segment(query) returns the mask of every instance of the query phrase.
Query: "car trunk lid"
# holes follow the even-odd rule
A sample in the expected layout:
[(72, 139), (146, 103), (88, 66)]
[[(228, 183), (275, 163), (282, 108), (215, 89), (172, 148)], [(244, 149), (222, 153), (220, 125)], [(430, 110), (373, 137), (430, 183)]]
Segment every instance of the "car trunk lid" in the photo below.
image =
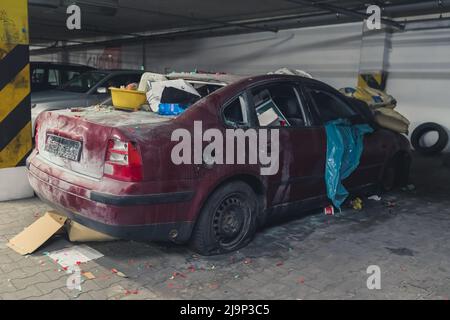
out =
[(71, 171), (99, 180), (103, 176), (105, 161), (105, 156), (109, 140), (118, 134), (120, 135), (130, 128), (145, 124), (156, 125), (170, 120), (172, 118), (159, 116), (151, 112), (140, 111), (136, 112), (128, 112), (120, 111), (109, 108), (89, 107), (91, 108), (61, 110), (44, 113), (39, 119), (38, 130), (38, 147), (40, 156), (47, 161)]

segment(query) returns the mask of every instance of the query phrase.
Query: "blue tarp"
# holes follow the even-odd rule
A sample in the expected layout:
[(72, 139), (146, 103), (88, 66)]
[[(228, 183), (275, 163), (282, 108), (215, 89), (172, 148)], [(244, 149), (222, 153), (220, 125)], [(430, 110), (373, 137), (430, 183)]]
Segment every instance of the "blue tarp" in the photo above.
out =
[(358, 167), (363, 148), (363, 140), (364, 134), (373, 132), (373, 130), (368, 124), (353, 125), (347, 120), (340, 119), (328, 122), (325, 126), (327, 137), (327, 150), (325, 174), (325, 181), (327, 189), (327, 193), (328, 197), (336, 208), (340, 208), (342, 204), (349, 194), (345, 187), (343, 186), (342, 181), (350, 176), (353, 171)]

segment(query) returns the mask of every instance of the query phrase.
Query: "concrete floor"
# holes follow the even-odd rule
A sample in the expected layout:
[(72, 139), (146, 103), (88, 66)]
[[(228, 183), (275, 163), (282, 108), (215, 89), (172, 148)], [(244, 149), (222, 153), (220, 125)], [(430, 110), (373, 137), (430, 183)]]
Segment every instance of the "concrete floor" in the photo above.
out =
[[(66, 285), (69, 276), (43, 252), (74, 245), (61, 236), (53, 238), (36, 253), (23, 257), (6, 247), (7, 241), (49, 209), (37, 199), (31, 199), (0, 203), (0, 299), (251, 299), (449, 299), (450, 293), (450, 169), (443, 165), (443, 157), (427, 158), (415, 156), (412, 172), (412, 180), (416, 187), (416, 191), (399, 191), (384, 195), (382, 201), (364, 200), (364, 210), (345, 209), (341, 214), (330, 217), (320, 211), (297, 217), (289, 221), (270, 226), (259, 232), (255, 240), (247, 248), (232, 254), (214, 257), (201, 257), (181, 246), (123, 241), (87, 244), (105, 256), (81, 265), (82, 270), (92, 272), (96, 278), (82, 282), (81, 291), (68, 289)], [(379, 266), (381, 273), (381, 289), (369, 290), (366, 285), (368, 277), (367, 268), (372, 265)], [(113, 272), (113, 268), (129, 276), (125, 279)]]

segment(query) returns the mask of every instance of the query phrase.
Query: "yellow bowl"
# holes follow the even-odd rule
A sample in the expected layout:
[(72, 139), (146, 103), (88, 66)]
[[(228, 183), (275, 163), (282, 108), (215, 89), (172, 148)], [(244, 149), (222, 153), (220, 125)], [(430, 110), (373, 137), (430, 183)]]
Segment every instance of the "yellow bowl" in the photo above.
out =
[(145, 92), (141, 91), (133, 90), (120, 89), (112, 87), (110, 87), (113, 106), (118, 109), (131, 110), (138, 110), (146, 101), (146, 96)]

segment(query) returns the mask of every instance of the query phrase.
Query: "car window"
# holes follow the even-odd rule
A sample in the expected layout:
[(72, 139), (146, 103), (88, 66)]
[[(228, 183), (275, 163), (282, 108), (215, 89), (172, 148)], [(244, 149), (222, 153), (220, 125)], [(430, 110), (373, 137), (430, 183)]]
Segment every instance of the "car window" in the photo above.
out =
[(48, 72), (48, 81), (49, 85), (54, 86), (58, 86), (61, 84), (60, 81), (60, 77), (59, 70), (55, 69), (49, 69)]
[(92, 72), (88, 72), (84, 73), (79, 76), (74, 78), (60, 87), (60, 90), (81, 93), (85, 93), (96, 85), (108, 75), (107, 73), (94, 71)]
[(330, 90), (320, 88), (313, 86), (306, 86), (305, 89), (309, 94), (312, 102), (319, 116), (324, 123), (326, 122), (343, 118), (350, 118), (356, 114), (350, 106), (341, 98), (335, 93)]
[(60, 82), (63, 83), (64, 83), (73, 79), (81, 74), (81, 72), (77, 71), (64, 70), (60, 70)]
[(232, 102), (228, 103), (223, 110), (223, 117), (226, 124), (230, 126), (240, 126), (248, 124), (247, 111), (245, 99), (240, 95), (239, 97), (235, 98)]
[(267, 127), (301, 127), (305, 126), (305, 118), (303, 110), (301, 106), (298, 93), (294, 86), (288, 83), (284, 83), (282, 84), (273, 84), (261, 86), (252, 89), (251, 93), (255, 107), (258, 121), (260, 126)]
[(46, 82), (45, 75), (45, 69), (41, 68), (35, 68), (37, 69), (33, 69), (32, 73), (31, 82), (34, 84), (43, 84)]

